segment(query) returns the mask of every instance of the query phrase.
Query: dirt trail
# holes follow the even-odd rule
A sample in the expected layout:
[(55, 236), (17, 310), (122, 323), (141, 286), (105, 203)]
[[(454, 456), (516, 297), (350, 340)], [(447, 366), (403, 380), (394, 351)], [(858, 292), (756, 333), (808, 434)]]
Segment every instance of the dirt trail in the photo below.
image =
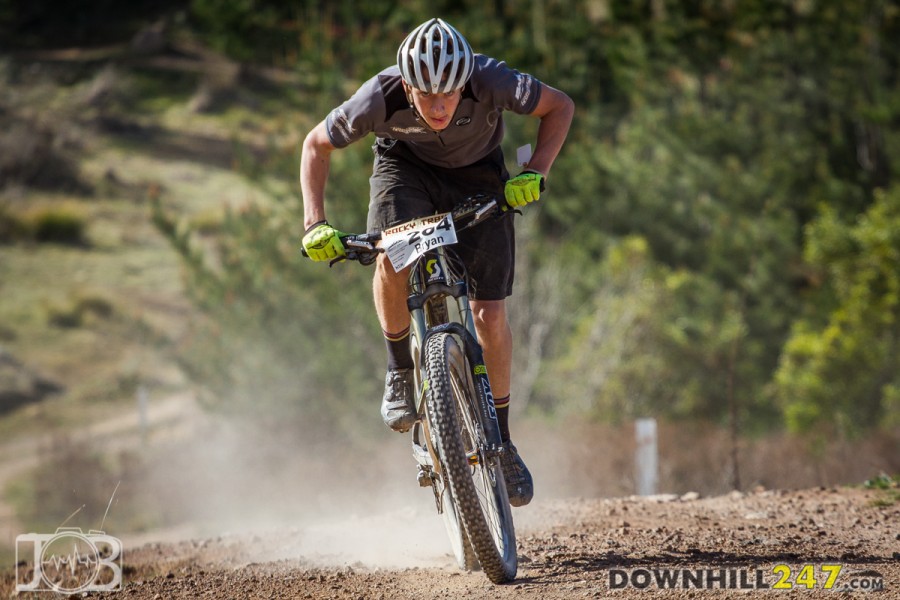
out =
[[(518, 580), (505, 586), (492, 586), (481, 573), (459, 572), (445, 550), (438, 518), (415, 514), (384, 513), (367, 518), (349, 518), (343, 523), (147, 544), (125, 550), (125, 588), (107, 596), (134, 599), (205, 598), (215, 599), (324, 598), (376, 599), (469, 598), (513, 599), (628, 598), (664, 597), (669, 598), (773, 597), (780, 576), (802, 590), (802, 598), (834, 598), (834, 592), (824, 589), (826, 577), (822, 564), (841, 564), (836, 586), (884, 586), (879, 598), (900, 598), (900, 505), (884, 491), (837, 488), (783, 492), (770, 491), (705, 498), (666, 496), (646, 498), (551, 500), (516, 510), (520, 563)], [(653, 578), (666, 569), (712, 572), (712, 579), (699, 584), (713, 589), (663, 589)], [(10, 597), (14, 586), (14, 572), (4, 571), (0, 586), (0, 598)], [(805, 589), (802, 573), (805, 566), (817, 578), (812, 590)], [(399, 523), (409, 523), (405, 531), (392, 536)], [(630, 584), (623, 589), (610, 589), (624, 580)], [(405, 552), (398, 549), (397, 539), (408, 546)]]

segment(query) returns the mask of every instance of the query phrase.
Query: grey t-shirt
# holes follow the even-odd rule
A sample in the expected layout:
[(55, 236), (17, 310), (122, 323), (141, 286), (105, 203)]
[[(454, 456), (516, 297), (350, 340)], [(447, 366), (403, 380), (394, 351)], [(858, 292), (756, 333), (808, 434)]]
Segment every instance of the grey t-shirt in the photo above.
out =
[(474, 71), (463, 91), (460, 103), (447, 128), (439, 132), (432, 131), (424, 122), (418, 120), (404, 92), (398, 66), (389, 67), (363, 84), (351, 98), (332, 111), (326, 118), (326, 128), (331, 143), (338, 148), (342, 148), (374, 132), (377, 137), (405, 142), (413, 153), (427, 163), (442, 167), (455, 168), (471, 164), (484, 157), (500, 144), (504, 131), (501, 113), (506, 109), (522, 115), (531, 113), (537, 105), (541, 90), (541, 83), (532, 76), (510, 68), (502, 61), (476, 54)]

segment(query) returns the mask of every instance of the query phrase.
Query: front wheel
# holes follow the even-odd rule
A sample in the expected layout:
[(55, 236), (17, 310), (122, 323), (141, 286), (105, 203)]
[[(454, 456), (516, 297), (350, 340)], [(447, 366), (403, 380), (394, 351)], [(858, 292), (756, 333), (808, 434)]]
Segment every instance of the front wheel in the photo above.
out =
[(484, 572), (492, 582), (500, 584), (514, 579), (517, 571), (516, 542), (511, 510), (498, 457), (488, 458), (484, 451), (484, 437), (478, 416), (474, 383), (465, 355), (454, 337), (446, 332), (429, 337), (426, 346), (424, 371), (426, 378), (426, 411), (442, 465), (443, 474), (449, 481), (452, 500), (456, 506), (456, 513), (463, 524), (468, 538)]
[[(459, 567), (464, 570), (470, 571), (479, 569), (480, 565), (457, 513), (457, 506), (453, 498), (447, 479), (441, 475), (443, 467), (438, 463), (437, 474), (431, 484), (440, 504), (439, 510), (449, 538), (451, 549)], [(416, 333), (410, 335), (411, 352), (414, 359), (415, 390), (422, 390), (422, 375), (420, 345)], [(429, 445), (432, 450), (433, 461), (439, 462), (436, 452), (434, 438), (430, 436), (430, 421), (426, 419), (423, 424), (425, 433), (432, 440)], [(417, 411), (421, 409), (417, 404)]]

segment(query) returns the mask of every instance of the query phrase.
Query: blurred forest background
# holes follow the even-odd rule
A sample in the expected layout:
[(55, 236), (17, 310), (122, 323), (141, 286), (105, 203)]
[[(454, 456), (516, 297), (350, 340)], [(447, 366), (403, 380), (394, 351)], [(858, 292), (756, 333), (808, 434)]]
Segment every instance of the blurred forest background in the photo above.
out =
[[(431, 16), (442, 16), (465, 34), (476, 51), (496, 57), (570, 94), (577, 106), (574, 124), (540, 205), (517, 218), (519, 253), (511, 311), (516, 342), (514, 412), (534, 430), (579, 422), (556, 430), (561, 437), (595, 423), (608, 445), (637, 417), (657, 417), (675, 445), (718, 473), (706, 490), (789, 481), (761, 475), (767, 461), (859, 457), (867, 475), (900, 471), (900, 5), (889, 0), (555, 0), (433, 1), (204, 0), (67, 3), (47, 0), (0, 0), (0, 295), (0, 343), (51, 380), (43, 384), (76, 404), (130, 402), (143, 384), (157, 390), (198, 389), (204, 407), (271, 426), (303, 427), (311, 437), (381, 435), (377, 409), (385, 352), (370, 301), (370, 271), (353, 264), (325, 267), (301, 259), (302, 205), (297, 184), (299, 147), (305, 133), (366, 79), (393, 62), (397, 46), (409, 29)], [(363, 229), (372, 151), (363, 142), (334, 155), (328, 193), (330, 221), (343, 230)], [(93, 374), (89, 384), (71, 362), (81, 351), (47, 357), (47, 346), (88, 330), (116, 356), (116, 368)], [(63, 278), (96, 251), (106, 257), (100, 272), (126, 253), (134, 261), (122, 277), (65, 287)], [(48, 283), (61, 300), (12, 295), (30, 276), (57, 258), (67, 265)], [(535, 120), (511, 116), (507, 122), (506, 155), (535, 138)], [(172, 289), (169, 313), (140, 296)], [(689, 466), (669, 471), (662, 484), (679, 489)], [(156, 273), (123, 291), (122, 282), (135, 273)], [(821, 482), (860, 474), (836, 467)], [(732, 439), (697, 457), (699, 444)], [(111, 341), (117, 337), (139, 343), (126, 351)], [(146, 251), (139, 259), (125, 251), (136, 245)], [(597, 456), (588, 441), (578, 456)], [(38, 317), (21, 306), (43, 306)], [(752, 474), (738, 479), (738, 464)]]

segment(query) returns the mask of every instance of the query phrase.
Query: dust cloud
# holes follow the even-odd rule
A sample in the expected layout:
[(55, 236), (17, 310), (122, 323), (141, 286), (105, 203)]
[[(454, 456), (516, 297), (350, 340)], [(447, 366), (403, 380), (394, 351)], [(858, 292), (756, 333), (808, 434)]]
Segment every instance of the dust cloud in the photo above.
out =
[[(153, 542), (175, 542), (233, 536), (240, 540), (267, 540), (266, 544), (248, 543), (258, 560), (300, 560), (325, 566), (364, 565), (369, 568), (394, 568), (451, 565), (454, 561), (431, 488), (419, 488), (409, 435), (382, 430), (377, 401), (372, 406), (375, 434), (341, 437), (283, 423), (269, 423), (211, 414), (189, 404), (169, 428), (160, 427), (147, 439), (137, 477), (127, 482), (131, 489), (132, 505), (125, 510), (146, 520), (146, 529), (121, 536), (130, 547)], [(630, 467), (621, 448), (617, 464), (597, 459), (622, 443), (619, 438), (551, 426), (543, 421), (514, 417), (512, 425), (514, 439), (536, 480), (536, 506), (546, 500), (630, 489), (629, 474), (598, 473), (598, 468)], [(516, 521), (527, 525), (539, 511), (532, 506), (516, 509)], [(111, 527), (118, 523), (113, 513)]]
[[(272, 547), (252, 546), (259, 560), (299, 559), (327, 566), (363, 564), (371, 568), (391, 568), (450, 564), (452, 560), (443, 524), (437, 512), (431, 488), (419, 488), (408, 436), (385, 431), (383, 435), (355, 439), (323, 436), (319, 432), (301, 431), (282, 424), (263, 426), (256, 422), (192, 411), (189, 425), (182, 420), (175, 431), (155, 433), (145, 449), (139, 478), (130, 482), (135, 505), (128, 509), (153, 523), (147, 530), (122, 536), (127, 545), (233, 536), (272, 540)], [(379, 419), (377, 402), (373, 407), (372, 419)]]

